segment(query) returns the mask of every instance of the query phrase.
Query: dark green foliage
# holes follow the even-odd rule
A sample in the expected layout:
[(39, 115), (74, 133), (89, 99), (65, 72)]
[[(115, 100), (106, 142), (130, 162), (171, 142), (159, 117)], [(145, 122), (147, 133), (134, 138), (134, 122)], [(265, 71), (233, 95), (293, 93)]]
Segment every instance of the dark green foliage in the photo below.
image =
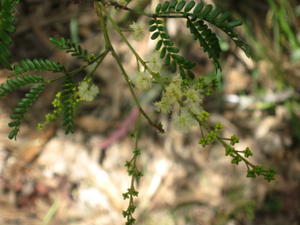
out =
[(165, 1), (162, 5), (161, 10), (163, 12), (165, 12), (168, 8), (170, 4), (170, 2), (169, 1)]
[[(170, 39), (161, 30), (165, 30), (163, 22), (159, 25), (154, 21), (159, 21), (160, 16), (164, 17), (171, 14), (181, 16), (187, 19), (187, 26), (194, 37), (208, 54), (210, 58), (212, 58), (217, 69), (221, 69), (219, 61), (220, 53), (220, 47), (218, 39), (216, 35), (204, 22), (209, 23), (217, 27), (227, 34), (235, 43), (239, 47), (249, 56), (249, 50), (247, 45), (243, 41), (239, 39), (238, 35), (234, 32), (233, 28), (242, 24), (242, 20), (230, 20), (230, 13), (225, 12), (218, 8), (216, 8), (209, 4), (206, 4), (202, 1), (198, 3), (194, 1), (188, 1), (183, 0), (179, 1), (174, 0), (170, 2), (166, 1), (157, 5), (155, 18), (151, 22), (150, 32), (154, 32), (151, 37), (155, 41), (159, 36), (163, 39)], [(168, 54), (176, 52), (169, 51), (162, 48), (161, 53), (162, 58), (167, 57), (166, 62), (172, 65), (173, 71), (176, 71), (176, 69), (178, 62), (172, 63), (173, 55), (168, 56)], [(158, 42), (156, 49), (161, 49), (163, 42)], [(179, 70), (188, 69), (183, 65), (179, 66)], [(183, 74), (182, 70), (180, 74)]]
[(75, 85), (72, 79), (72, 77), (66, 75), (63, 88), (61, 96), (62, 110), (63, 110), (62, 114), (63, 118), (63, 127), (65, 128), (65, 132), (66, 134), (73, 133), (74, 131), (74, 120), (76, 108), (78, 103), (76, 99), (75, 92), (76, 92), (75, 87)]
[(194, 7), (196, 3), (193, 1), (191, 1), (185, 6), (184, 11), (184, 12), (188, 12)]
[(11, 54), (9, 48), (12, 42), (11, 36), (15, 31), (15, 20), (14, 13), (16, 5), (19, 1), (20, 0), (1, 0), (0, 3), (0, 64), (5, 67), (10, 69), (10, 60)]
[(83, 50), (81, 46), (77, 44), (72, 42), (71, 40), (63, 38), (58, 39), (51, 37), (49, 40), (57, 47), (69, 53), (73, 56), (77, 56), (76, 57), (89, 63), (93, 61), (95, 58), (94, 54), (91, 54), (87, 52), (88, 51), (84, 49)]
[(44, 80), (41, 76), (37, 75), (27, 75), (25, 76), (19, 77), (12, 79), (7, 80), (5, 83), (0, 84), (0, 97), (4, 96), (10, 92), (14, 91), (19, 88), (26, 85), (30, 84), (39, 83), (43, 83), (44, 81)]
[(221, 51), (220, 45), (217, 37), (216, 34), (211, 31), (205, 23), (201, 20), (197, 20), (193, 22), (189, 19), (187, 21), (187, 27), (189, 28), (195, 39), (199, 41), (199, 43), (203, 48), (205, 52), (207, 52), (208, 56), (213, 59), (215, 65), (217, 69), (221, 69), (221, 67), (219, 63), (219, 59)]
[(18, 64), (13, 66), (14, 74), (15, 75), (21, 74), (30, 71), (45, 71), (58, 72), (62, 72), (65, 70), (63, 65), (57, 62), (51, 60), (45, 59), (26, 59), (24, 60), (23, 60), (19, 63)]
[(209, 4), (205, 6), (202, 12), (201, 12), (196, 16), (200, 19), (207, 19), (209, 17), (209, 13), (212, 11), (213, 7), (213, 6)]
[(155, 13), (159, 13), (160, 12), (162, 7), (161, 3), (159, 3), (156, 7), (155, 11), (157, 12)]
[(193, 11), (193, 16), (196, 17), (198, 17), (196, 16), (200, 13), (204, 6), (204, 4), (201, 0), (201, 2), (197, 4)]
[(170, 3), (168, 11), (169, 10), (170, 11), (174, 11), (177, 4), (177, 0), (172, 0)]
[(44, 84), (39, 84), (36, 86), (32, 87), (28, 93), (26, 93), (24, 98), (22, 98), (20, 102), (19, 102), (14, 110), (14, 113), (9, 116), (13, 120), (7, 125), (12, 128), (12, 129), (8, 135), (9, 139), (16, 139), (18, 133), (20, 129), (21, 121), (23, 118), (25, 114), (36, 100), (44, 89), (46, 85), (43, 83)]
[(169, 66), (171, 71), (172, 72), (176, 72), (178, 68), (179, 69), (181, 77), (185, 79), (194, 77), (194, 74), (189, 70), (195, 66), (195, 64), (182, 56), (181, 56), (176, 53), (179, 53), (179, 48), (178, 48), (174, 46), (174, 42), (172, 41), (167, 33), (163, 20), (159, 19), (154, 19), (149, 22), (149, 23), (153, 25), (148, 29), (153, 32), (155, 32), (151, 35), (151, 39), (154, 40), (158, 38), (160, 38), (157, 43), (155, 49), (160, 52), (160, 58), (165, 58), (165, 64)]
[(269, 181), (275, 180), (275, 174), (276, 174), (275, 170), (271, 168), (269, 169), (267, 169), (261, 166), (254, 166), (253, 168), (248, 170), (247, 173), (247, 177), (255, 178), (255, 177), (259, 176), (263, 176), (265, 180)]
[(176, 11), (181, 11), (186, 3), (186, 2), (187, 1), (183, 0), (181, 1), (177, 4)]

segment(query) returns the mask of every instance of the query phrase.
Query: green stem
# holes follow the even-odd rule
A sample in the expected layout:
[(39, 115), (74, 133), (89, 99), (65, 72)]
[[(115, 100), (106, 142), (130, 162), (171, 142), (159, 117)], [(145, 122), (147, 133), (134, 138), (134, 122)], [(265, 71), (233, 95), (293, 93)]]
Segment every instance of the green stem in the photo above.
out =
[(111, 50), (112, 54), (116, 61), (119, 67), (120, 68), (125, 79), (131, 93), (135, 102), (141, 113), (147, 120), (149, 124), (156, 128), (162, 133), (164, 133), (164, 131), (161, 125), (159, 124), (154, 123), (146, 113), (143, 109), (134, 91), (129, 79), (128, 75), (125, 70), (120, 60), (118, 55), (117, 54), (114, 49)]
[[(92, 61), (89, 63), (79, 67), (80, 68), (77, 68), (71, 71), (65, 71), (65, 74), (72, 76), (77, 74), (78, 73), (82, 71), (89, 66), (96, 62), (97, 62), (97, 67), (99, 66), (109, 51), (107, 49)], [(65, 76), (66, 75), (59, 77), (58, 77), (51, 80), (48, 80), (47, 83), (52, 83), (56, 81), (64, 78)]]
[(108, 53), (110, 51), (107, 49), (100, 55), (102, 56), (92, 70), (85, 76), (84, 80), (86, 80), (90, 79), (93, 75), (104, 59)]
[[(162, 124), (157, 124), (153, 122), (143, 109), (136, 95), (130, 82), (129, 76), (124, 68), (120, 59), (118, 55), (112, 45), (109, 36), (107, 29), (102, 12), (104, 12), (107, 17), (110, 21), (114, 21), (109, 19), (110, 17), (105, 8), (101, 2), (97, 2), (96, 8), (101, 27), (104, 35), (105, 43), (106, 47), (109, 49), (117, 63), (121, 71), (128, 86), (132, 96), (141, 114), (145, 117), (149, 124), (156, 128), (162, 133), (164, 133), (164, 131), (161, 125)], [(134, 52), (136, 52), (135, 51), (132, 46), (128, 43), (127, 39), (123, 36), (127, 43), (130, 45)], [(146, 65), (144, 61), (140, 58), (138, 54), (136, 53), (137, 55), (144, 63)]]
[[(116, 2), (111, 1), (107, 1), (106, 4), (123, 10), (128, 11), (135, 14), (142, 16), (145, 16), (153, 18), (157, 17), (166, 18), (182, 18), (184, 17), (181, 12), (171, 12), (176, 15), (164, 14), (166, 15), (157, 14), (145, 13), (140, 11), (136, 11), (126, 6), (119, 4)], [(178, 15), (179, 14), (181, 15)]]
[[(204, 123), (200, 121), (196, 114), (189, 110), (189, 112), (198, 123), (200, 127), (201, 131), (201, 134), (203, 138), (204, 136), (203, 128), (205, 128), (206, 132), (207, 130), (211, 130), (211, 126), (210, 128), (209, 123)], [(246, 165), (248, 169), (250, 165), (252, 168), (256, 166), (253, 164), (240, 154), (239, 151), (235, 150), (234, 151), (235, 156), (239, 156), (244, 162)], [(218, 136), (217, 135), (217, 140), (222, 144), (225, 149), (229, 146), (224, 140), (232, 140), (229, 138), (225, 138)], [(179, 103), (182, 107), (183, 103), (180, 102)]]
[(51, 206), (47, 213), (43, 219), (42, 225), (48, 225), (54, 217), (57, 212), (59, 208), (59, 204), (60, 204), (58, 200), (55, 200)]
[[(238, 151), (234, 150), (234, 154), (237, 156), (238, 156), (244, 161), (248, 168), (248, 166), (251, 166), (252, 168), (256, 166), (253, 164), (248, 160), (240, 154), (239, 153)], [(221, 143), (224, 147), (225, 148), (229, 146), (223, 139), (222, 137), (218, 136), (217, 137), (218, 141), (221, 142)]]
[(114, 29), (120, 36), (123, 42), (124, 41), (128, 47), (140, 63), (150, 72), (153, 77), (157, 79), (159, 78), (158, 74), (152, 71), (151, 70), (147, 65), (147, 64), (139, 55), (133, 47), (129, 42), (117, 24), (112, 18), (106, 10), (104, 7), (103, 11), (104, 10), (106, 14), (108, 19), (112, 25)]
[[(140, 112), (138, 115), (138, 118), (136, 122), (136, 128), (135, 137), (134, 150), (135, 152), (138, 148), (138, 142), (140, 134)], [(133, 157), (131, 161), (132, 163), (132, 169), (138, 171), (136, 163), (139, 155), (134, 152), (133, 155)], [(138, 181), (136, 177), (137, 176), (132, 175), (131, 180), (130, 188), (131, 190), (135, 190), (135, 182), (137, 182)], [(129, 203), (129, 207), (134, 206), (133, 197), (133, 195), (130, 195)]]
[[(128, 47), (134, 55), (136, 57), (137, 61), (141, 63), (144, 67), (153, 77), (156, 83), (157, 82), (161, 86), (163, 90), (165, 90), (165, 86), (164, 83), (161, 78), (159, 74), (159, 73), (154, 72), (148, 67), (146, 62), (142, 59), (133, 47), (129, 42), (115, 21), (110, 17), (109, 13), (106, 12), (108, 11), (105, 11), (109, 20), (115, 30), (120, 36), (123, 42), (124, 41)], [(105, 10), (105, 8), (103, 9)]]

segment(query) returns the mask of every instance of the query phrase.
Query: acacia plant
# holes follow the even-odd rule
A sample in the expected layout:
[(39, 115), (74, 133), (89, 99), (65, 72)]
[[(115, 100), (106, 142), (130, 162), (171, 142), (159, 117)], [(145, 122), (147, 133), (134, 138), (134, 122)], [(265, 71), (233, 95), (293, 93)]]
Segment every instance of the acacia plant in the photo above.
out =
[[(57, 92), (52, 103), (54, 109), (45, 116), (45, 121), (37, 125), (40, 129), (60, 116), (66, 134), (74, 132), (74, 118), (81, 101), (92, 101), (98, 94), (98, 88), (93, 82), (93, 76), (107, 55), (112, 55), (115, 64), (120, 70), (120, 74), (125, 80), (140, 114), (150, 125), (159, 132), (163, 133), (164, 129), (160, 122), (154, 121), (143, 108), (136, 94), (136, 89), (145, 90), (151, 89), (155, 85), (159, 85), (162, 91), (160, 100), (153, 105), (154, 110), (170, 116), (178, 128), (186, 130), (190, 126), (199, 126), (199, 145), (206, 146), (214, 142), (218, 142), (225, 148), (225, 156), (231, 157), (231, 163), (236, 164), (243, 163), (247, 169), (247, 177), (261, 176), (268, 181), (274, 180), (275, 171), (252, 163), (248, 160), (252, 155), (250, 148), (236, 149), (235, 144), (239, 142), (238, 136), (222, 137), (223, 124), (219, 123), (212, 123), (203, 103), (203, 99), (214, 92), (218, 82), (214, 79), (208, 79), (204, 76), (195, 75), (191, 69), (197, 64), (181, 55), (178, 47), (169, 35), (166, 25), (168, 18), (186, 20), (186, 29), (204, 50), (214, 63), (216, 71), (222, 69), (219, 61), (221, 50), (218, 37), (215, 31), (217, 29), (229, 36), (231, 40), (249, 56), (248, 46), (233, 29), (242, 24), (241, 20), (231, 20), (231, 14), (203, 1), (197, 2), (193, 0), (174, 0), (161, 2), (156, 7), (155, 12), (149, 13), (134, 11), (128, 5), (131, 0), (93, 0), (93, 6), (98, 18), (100, 28), (104, 41), (104, 48), (101, 52), (91, 53), (84, 49), (79, 45), (64, 37), (56, 38), (50, 36), (49, 40), (56, 48), (67, 52), (81, 60), (84, 64), (72, 70), (65, 67), (62, 63), (46, 59), (24, 59), (18, 62), (11, 62), (11, 54), (10, 47), (13, 41), (12, 36), (16, 29), (15, 24), (15, 10), (20, 0), (0, 0), (0, 63), (2, 67), (11, 71), (6, 81), (0, 85), (0, 97), (5, 96), (23, 86), (30, 86), (29, 90), (16, 106), (10, 117), (11, 121), (8, 125), (11, 129), (8, 135), (8, 139), (16, 139), (21, 127), (22, 119), (47, 86), (51, 85), (55, 82), (61, 82), (61, 90)], [(142, 24), (134, 23), (128, 27), (135, 39), (140, 39), (144, 34), (147, 26), (150, 33), (150, 39), (157, 41), (152, 54), (147, 60), (142, 58), (123, 33), (123, 29), (109, 11), (113, 8), (122, 11), (148, 17), (148, 24)], [(143, 175), (135, 164), (141, 152), (137, 145), (139, 135), (135, 133), (135, 145), (132, 158), (125, 163), (132, 180), (131, 185), (122, 197), (129, 200), (129, 206), (123, 213), (128, 225), (133, 224), (135, 220), (133, 216), (135, 209), (134, 197), (138, 195), (135, 182)], [(111, 29), (120, 37), (137, 60), (138, 68), (134, 76), (129, 75), (111, 39), (112, 34)], [(55, 73), (55, 78), (46, 80), (42, 75), (37, 75), (36, 71), (49, 71)], [(90, 65), (92, 68), (80, 82), (73, 78)], [(162, 66), (169, 74), (161, 73)]]

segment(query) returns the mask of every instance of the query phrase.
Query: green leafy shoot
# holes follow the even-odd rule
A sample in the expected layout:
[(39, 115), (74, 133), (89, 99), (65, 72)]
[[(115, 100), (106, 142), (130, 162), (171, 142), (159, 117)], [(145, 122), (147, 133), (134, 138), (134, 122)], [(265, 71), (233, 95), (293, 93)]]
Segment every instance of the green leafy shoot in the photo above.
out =
[[(198, 40), (199, 44), (213, 61), (217, 69), (222, 70), (219, 61), (221, 51), (219, 41), (216, 34), (208, 25), (209, 24), (218, 28), (227, 34), (235, 44), (245, 52), (249, 56), (250, 54), (249, 47), (245, 42), (240, 39), (234, 29), (236, 27), (242, 24), (242, 20), (231, 20), (230, 17), (231, 17), (230, 13), (217, 8), (210, 4), (206, 4), (202, 1), (198, 3), (194, 1), (188, 1), (182, 0), (180, 1), (174, 0), (170, 2), (167, 1), (163, 3), (159, 3), (156, 8), (156, 13), (150, 21), (150, 32), (153, 32), (151, 39), (156, 40), (159, 36), (160, 38), (157, 43), (157, 49), (161, 49), (161, 55), (167, 55), (166, 62), (167, 64), (172, 61), (168, 59), (168, 56), (171, 60), (170, 54), (166, 54), (168, 49), (165, 47), (161, 48), (164, 42), (164, 37), (169, 38), (165, 31), (166, 30), (164, 22), (159, 18), (178, 16), (186, 19), (187, 23), (186, 27), (189, 29), (195, 40)], [(173, 62), (172, 67), (175, 72), (177, 63)]]
[(54, 100), (52, 102), (53, 110), (45, 115), (45, 121), (37, 124), (37, 128), (41, 130), (45, 128), (44, 127), (55, 120), (61, 114), (63, 110), (63, 106), (61, 102), (61, 93), (63, 92), (58, 92), (55, 96)]
[(13, 68), (12, 68), (14, 71), (13, 75), (17, 75), (31, 71), (44, 71), (57, 72), (61, 72), (65, 71), (65, 69), (63, 65), (57, 62), (51, 60), (45, 59), (26, 59), (21, 61), (19, 61), (21, 62), (13, 66)]
[(70, 76), (66, 76), (64, 82), (63, 90), (62, 90), (60, 98), (61, 100), (62, 106), (63, 126), (65, 128), (65, 132), (66, 134), (73, 133), (74, 131), (74, 122), (75, 114), (78, 104), (79, 100), (77, 95), (76, 88), (75, 84)]
[(38, 75), (25, 75), (27, 76), (17, 77), (12, 79), (8, 79), (5, 83), (0, 84), (0, 97), (7, 95), (9, 93), (14, 91), (23, 86), (38, 83), (43, 83), (44, 81), (43, 77), (42, 77)]
[(193, 72), (191, 70), (195, 65), (195, 63), (178, 54), (179, 52), (179, 48), (175, 47), (174, 43), (170, 38), (167, 32), (165, 24), (163, 20), (154, 18), (149, 21), (150, 27), (149, 26), (149, 31), (154, 33), (151, 35), (151, 39), (154, 40), (159, 39), (156, 45), (155, 49), (160, 52), (160, 57), (161, 59), (165, 59), (165, 64), (170, 67), (171, 72), (175, 73), (178, 69), (180, 73), (180, 74), (183, 79), (193, 79), (195, 76)]
[(51, 40), (49, 41), (55, 45), (55, 47), (56, 47), (69, 53), (73, 56), (77, 57), (77, 58), (85, 61), (89, 63), (93, 61), (94, 60), (96, 56), (94, 54), (88, 53), (88, 51), (84, 49), (78, 44), (72, 42), (71, 40), (63, 38), (57, 39), (52, 37), (48, 39)]
[(4, 67), (9, 69), (11, 68), (10, 63), (11, 53), (9, 49), (10, 45), (12, 44), (12, 40), (11, 36), (15, 31), (16, 30), (15, 25), (15, 15), (14, 17), (15, 8), (19, 0), (3, 0), (1, 1), (0, 2), (0, 65), (4, 66)]
[(24, 98), (22, 98), (20, 102), (19, 102), (14, 110), (14, 113), (9, 116), (13, 120), (7, 125), (12, 128), (12, 129), (8, 135), (9, 139), (16, 139), (17, 135), (19, 132), (21, 124), (21, 120), (22, 120), (25, 114), (36, 100), (44, 89), (46, 85), (43, 82), (42, 84), (38, 84), (38, 85), (31, 88), (29, 92), (25, 94)]

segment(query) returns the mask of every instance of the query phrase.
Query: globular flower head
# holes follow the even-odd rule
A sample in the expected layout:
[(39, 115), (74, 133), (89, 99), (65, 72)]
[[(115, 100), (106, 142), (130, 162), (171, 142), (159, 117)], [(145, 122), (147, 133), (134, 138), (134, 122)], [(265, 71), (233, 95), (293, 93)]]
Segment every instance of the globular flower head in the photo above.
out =
[(165, 114), (169, 113), (171, 111), (172, 107), (172, 105), (173, 103), (169, 101), (169, 99), (164, 96), (163, 96), (160, 101), (156, 102), (155, 104), (156, 110)]
[(182, 86), (182, 81), (181, 77), (177, 76), (179, 77), (174, 77), (169, 85), (166, 87), (165, 96), (170, 99), (170, 101), (175, 103), (182, 98), (183, 94), (181, 84)]
[(163, 93), (162, 97), (160, 101), (155, 103), (156, 109), (157, 107), (157, 111), (161, 111), (163, 113), (169, 113), (171, 110), (174, 104), (176, 104), (182, 97), (183, 96), (181, 84), (182, 84), (182, 80), (181, 77), (174, 77), (171, 82), (166, 88), (166, 89)]
[(126, 5), (128, 3), (127, 0), (117, 0), (117, 3), (121, 5)]
[(152, 86), (152, 79), (153, 81), (151, 74), (145, 71), (146, 72), (139, 72), (133, 73), (131, 77), (133, 82), (138, 89), (143, 90), (147, 90), (151, 88)]
[(197, 125), (197, 121), (192, 117), (191, 113), (189, 113), (186, 109), (182, 109), (180, 113), (176, 114), (173, 118), (174, 124), (177, 129), (181, 131), (187, 131), (190, 127), (195, 125), (196, 123)]
[(99, 92), (99, 88), (89, 80), (88, 81), (84, 81), (80, 82), (79, 86), (78, 87), (78, 94), (81, 100), (88, 101), (92, 101), (96, 96)]
[(137, 23), (133, 22), (130, 26), (130, 27), (132, 30), (133, 31), (132, 35), (134, 40), (138, 41), (142, 40), (145, 34), (146, 27), (145, 25), (141, 23)]
[(161, 69), (163, 64), (163, 60), (160, 58), (160, 54), (157, 52), (153, 52), (153, 53), (149, 55), (146, 59), (147, 63), (147, 65), (152, 72), (159, 72)]
[(202, 102), (202, 98), (201, 98), (198, 90), (191, 88), (189, 88), (189, 89), (185, 91), (185, 95), (187, 103), (194, 104), (200, 104)]
[(203, 101), (203, 96), (198, 90), (193, 87), (190, 87), (184, 91), (185, 104), (187, 105), (194, 114), (199, 114), (202, 109), (201, 104)]

